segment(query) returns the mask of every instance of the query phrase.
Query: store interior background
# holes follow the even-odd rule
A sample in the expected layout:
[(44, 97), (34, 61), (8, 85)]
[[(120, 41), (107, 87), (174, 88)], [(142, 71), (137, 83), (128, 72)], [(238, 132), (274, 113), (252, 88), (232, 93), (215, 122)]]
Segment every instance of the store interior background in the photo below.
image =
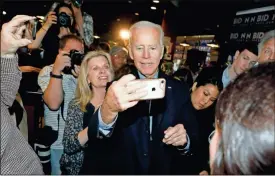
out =
[[(144, 20), (148, 20), (160, 24), (164, 28), (165, 34), (165, 43), (168, 52), (165, 58), (169, 62), (174, 63), (178, 60), (182, 60), (186, 59), (186, 53), (189, 49), (196, 48), (207, 52), (207, 61), (216, 61), (220, 64), (227, 62), (229, 50), (228, 46), (230, 33), (232, 28), (232, 22), (237, 11), (240, 11), (274, 5), (274, 0), (159, 0), (159, 3), (154, 3), (153, 0), (84, 0), (84, 4), (81, 9), (93, 16), (94, 24), (94, 35), (101, 37), (94, 42), (106, 41), (113, 45), (118, 43), (127, 44), (119, 35), (120, 30), (129, 28), (130, 25), (137, 21)], [(1, 23), (8, 21), (14, 16), (18, 14), (23, 14), (45, 16), (54, 1), (41, 1), (7, 0), (3, 2), (1, 13)], [(218, 47), (211, 47), (206, 44), (218, 44)], [(157, 8), (154, 10), (150, 9), (153, 5)]]

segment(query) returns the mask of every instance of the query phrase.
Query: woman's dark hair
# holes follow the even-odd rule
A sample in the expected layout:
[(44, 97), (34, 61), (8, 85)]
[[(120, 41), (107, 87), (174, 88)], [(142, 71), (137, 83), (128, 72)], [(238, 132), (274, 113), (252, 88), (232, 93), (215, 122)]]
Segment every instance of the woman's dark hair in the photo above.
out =
[[(75, 29), (76, 24), (74, 12), (71, 6), (71, 5), (64, 3), (60, 3), (55, 10), (55, 12), (58, 19), (59, 10), (60, 8), (65, 7), (69, 8), (71, 10), (73, 17), (73, 22), (71, 27), (70, 28), (71, 33), (76, 33), (77, 31)], [(58, 23), (57, 23), (55, 31), (56, 29), (58, 35), (59, 32), (59, 27), (60, 27)]]
[(196, 87), (203, 86), (207, 84), (212, 84), (218, 87), (218, 90), (221, 92), (223, 88), (223, 86), (221, 78), (222, 73), (221, 69), (220, 69), (216, 67), (206, 67), (202, 69), (202, 70), (194, 82), (198, 82), (197, 83)]
[(111, 48), (109, 44), (106, 42), (100, 42), (98, 46), (98, 49), (101, 50), (105, 51), (105, 52), (109, 53)]
[(275, 62), (264, 64), (250, 70), (246, 73), (241, 74), (235, 81), (229, 84), (221, 94), (217, 103), (216, 110), (216, 129), (219, 133), (221, 137), (220, 138), (216, 155), (212, 167), (212, 174), (216, 174), (220, 175), (227, 174), (251, 174), (275, 174), (275, 123), (275, 76)]

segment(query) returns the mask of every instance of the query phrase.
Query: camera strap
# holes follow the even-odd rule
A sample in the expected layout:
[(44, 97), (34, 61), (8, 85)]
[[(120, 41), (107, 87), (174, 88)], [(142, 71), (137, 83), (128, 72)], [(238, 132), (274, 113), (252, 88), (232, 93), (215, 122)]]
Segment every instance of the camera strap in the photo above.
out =
[[(62, 118), (64, 121), (65, 122), (63, 111), (64, 111), (64, 99), (61, 104), (61, 114)], [(57, 132), (59, 132), (59, 126), (60, 120), (60, 116), (58, 113), (58, 127)]]

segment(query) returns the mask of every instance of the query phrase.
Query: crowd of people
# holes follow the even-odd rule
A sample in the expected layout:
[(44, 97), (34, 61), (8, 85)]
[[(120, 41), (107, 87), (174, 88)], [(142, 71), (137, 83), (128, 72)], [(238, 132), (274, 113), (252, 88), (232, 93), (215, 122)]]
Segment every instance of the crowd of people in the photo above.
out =
[[(129, 28), (130, 36), (128, 46), (105, 46), (92, 47), (93, 39), (92, 35), (93, 31), (84, 19), (92, 22), (92, 18), (69, 1), (64, 1), (48, 14), (45, 22), (36, 35), (36, 40), (31, 39), (31, 34), (24, 34), (29, 22), (37, 18), (25, 15), (18, 15), (2, 26), (1, 35), (1, 174), (50, 174), (57, 175), (128, 174), (180, 174), (198, 174), (202, 175), (215, 174), (275, 174), (275, 78), (275, 30), (268, 31), (258, 45), (246, 43), (236, 49), (233, 63), (225, 68), (219, 67), (203, 67), (204, 61), (191, 61), (173, 75), (166, 75), (160, 68), (164, 53), (164, 33), (160, 25), (147, 21), (136, 22)], [(19, 129), (18, 124), (9, 110), (15, 101), (22, 75), (18, 67), (18, 59), (26, 59), (17, 52), (25, 48), (30, 51), (40, 48), (41, 44), (44, 48), (43, 58), (46, 59), (42, 68), (36, 71), (38, 75), (36, 80), (43, 93), (45, 127), (48, 126), (55, 136), (48, 136), (44, 140), (52, 141), (46, 144), (50, 149), (50, 173), (46, 171), (42, 162)], [(165, 96), (161, 99), (140, 100), (148, 95), (148, 83), (133, 81), (139, 79), (151, 80), (159, 78), (166, 79)], [(56, 15), (67, 16), (68, 23), (61, 25)], [(48, 32), (55, 26), (57, 33)], [(129, 57), (132, 63), (128, 62)]]

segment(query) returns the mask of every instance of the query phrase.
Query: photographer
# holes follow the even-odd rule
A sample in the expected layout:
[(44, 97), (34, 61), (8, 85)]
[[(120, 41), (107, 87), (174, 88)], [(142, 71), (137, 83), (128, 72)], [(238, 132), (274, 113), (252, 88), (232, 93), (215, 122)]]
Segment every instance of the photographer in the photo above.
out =
[[(81, 59), (83, 58), (81, 54), (75, 54), (78, 53), (84, 53), (84, 46), (83, 42), (80, 38), (72, 34), (64, 36), (60, 39), (59, 46), (59, 52), (53, 65), (47, 66), (43, 68), (38, 77), (38, 83), (44, 93), (43, 98), (45, 103), (44, 108), (45, 108), (44, 115), (45, 121), (45, 125), (52, 127), (53, 130), (58, 131), (58, 137), (56, 141), (51, 144), (51, 160), (52, 174), (56, 175), (61, 174), (59, 162), (60, 158), (63, 153), (63, 148), (62, 141), (65, 124), (65, 120), (67, 117), (67, 111), (69, 102), (73, 99), (76, 87), (77, 81), (76, 79), (78, 75), (79, 71), (79, 67), (75, 64), (77, 59)], [(64, 72), (69, 73), (64, 75)], [(81, 61), (77, 63), (80, 65)], [(74, 49), (77, 52), (73, 52)]]
[[(93, 41), (93, 22), (92, 17), (85, 13), (82, 16), (80, 5), (76, 7), (76, 3), (65, 2), (60, 4), (55, 2), (46, 17), (46, 21), (45, 22), (37, 33), (36, 38), (28, 47), (30, 49), (35, 49), (39, 48), (42, 43), (42, 48), (45, 50), (43, 64), (44, 66), (52, 64), (58, 52), (58, 44), (61, 37), (65, 35), (71, 34), (75, 34), (81, 37), (85, 42), (86, 46), (89, 46)], [(89, 25), (86, 24), (89, 23)]]

